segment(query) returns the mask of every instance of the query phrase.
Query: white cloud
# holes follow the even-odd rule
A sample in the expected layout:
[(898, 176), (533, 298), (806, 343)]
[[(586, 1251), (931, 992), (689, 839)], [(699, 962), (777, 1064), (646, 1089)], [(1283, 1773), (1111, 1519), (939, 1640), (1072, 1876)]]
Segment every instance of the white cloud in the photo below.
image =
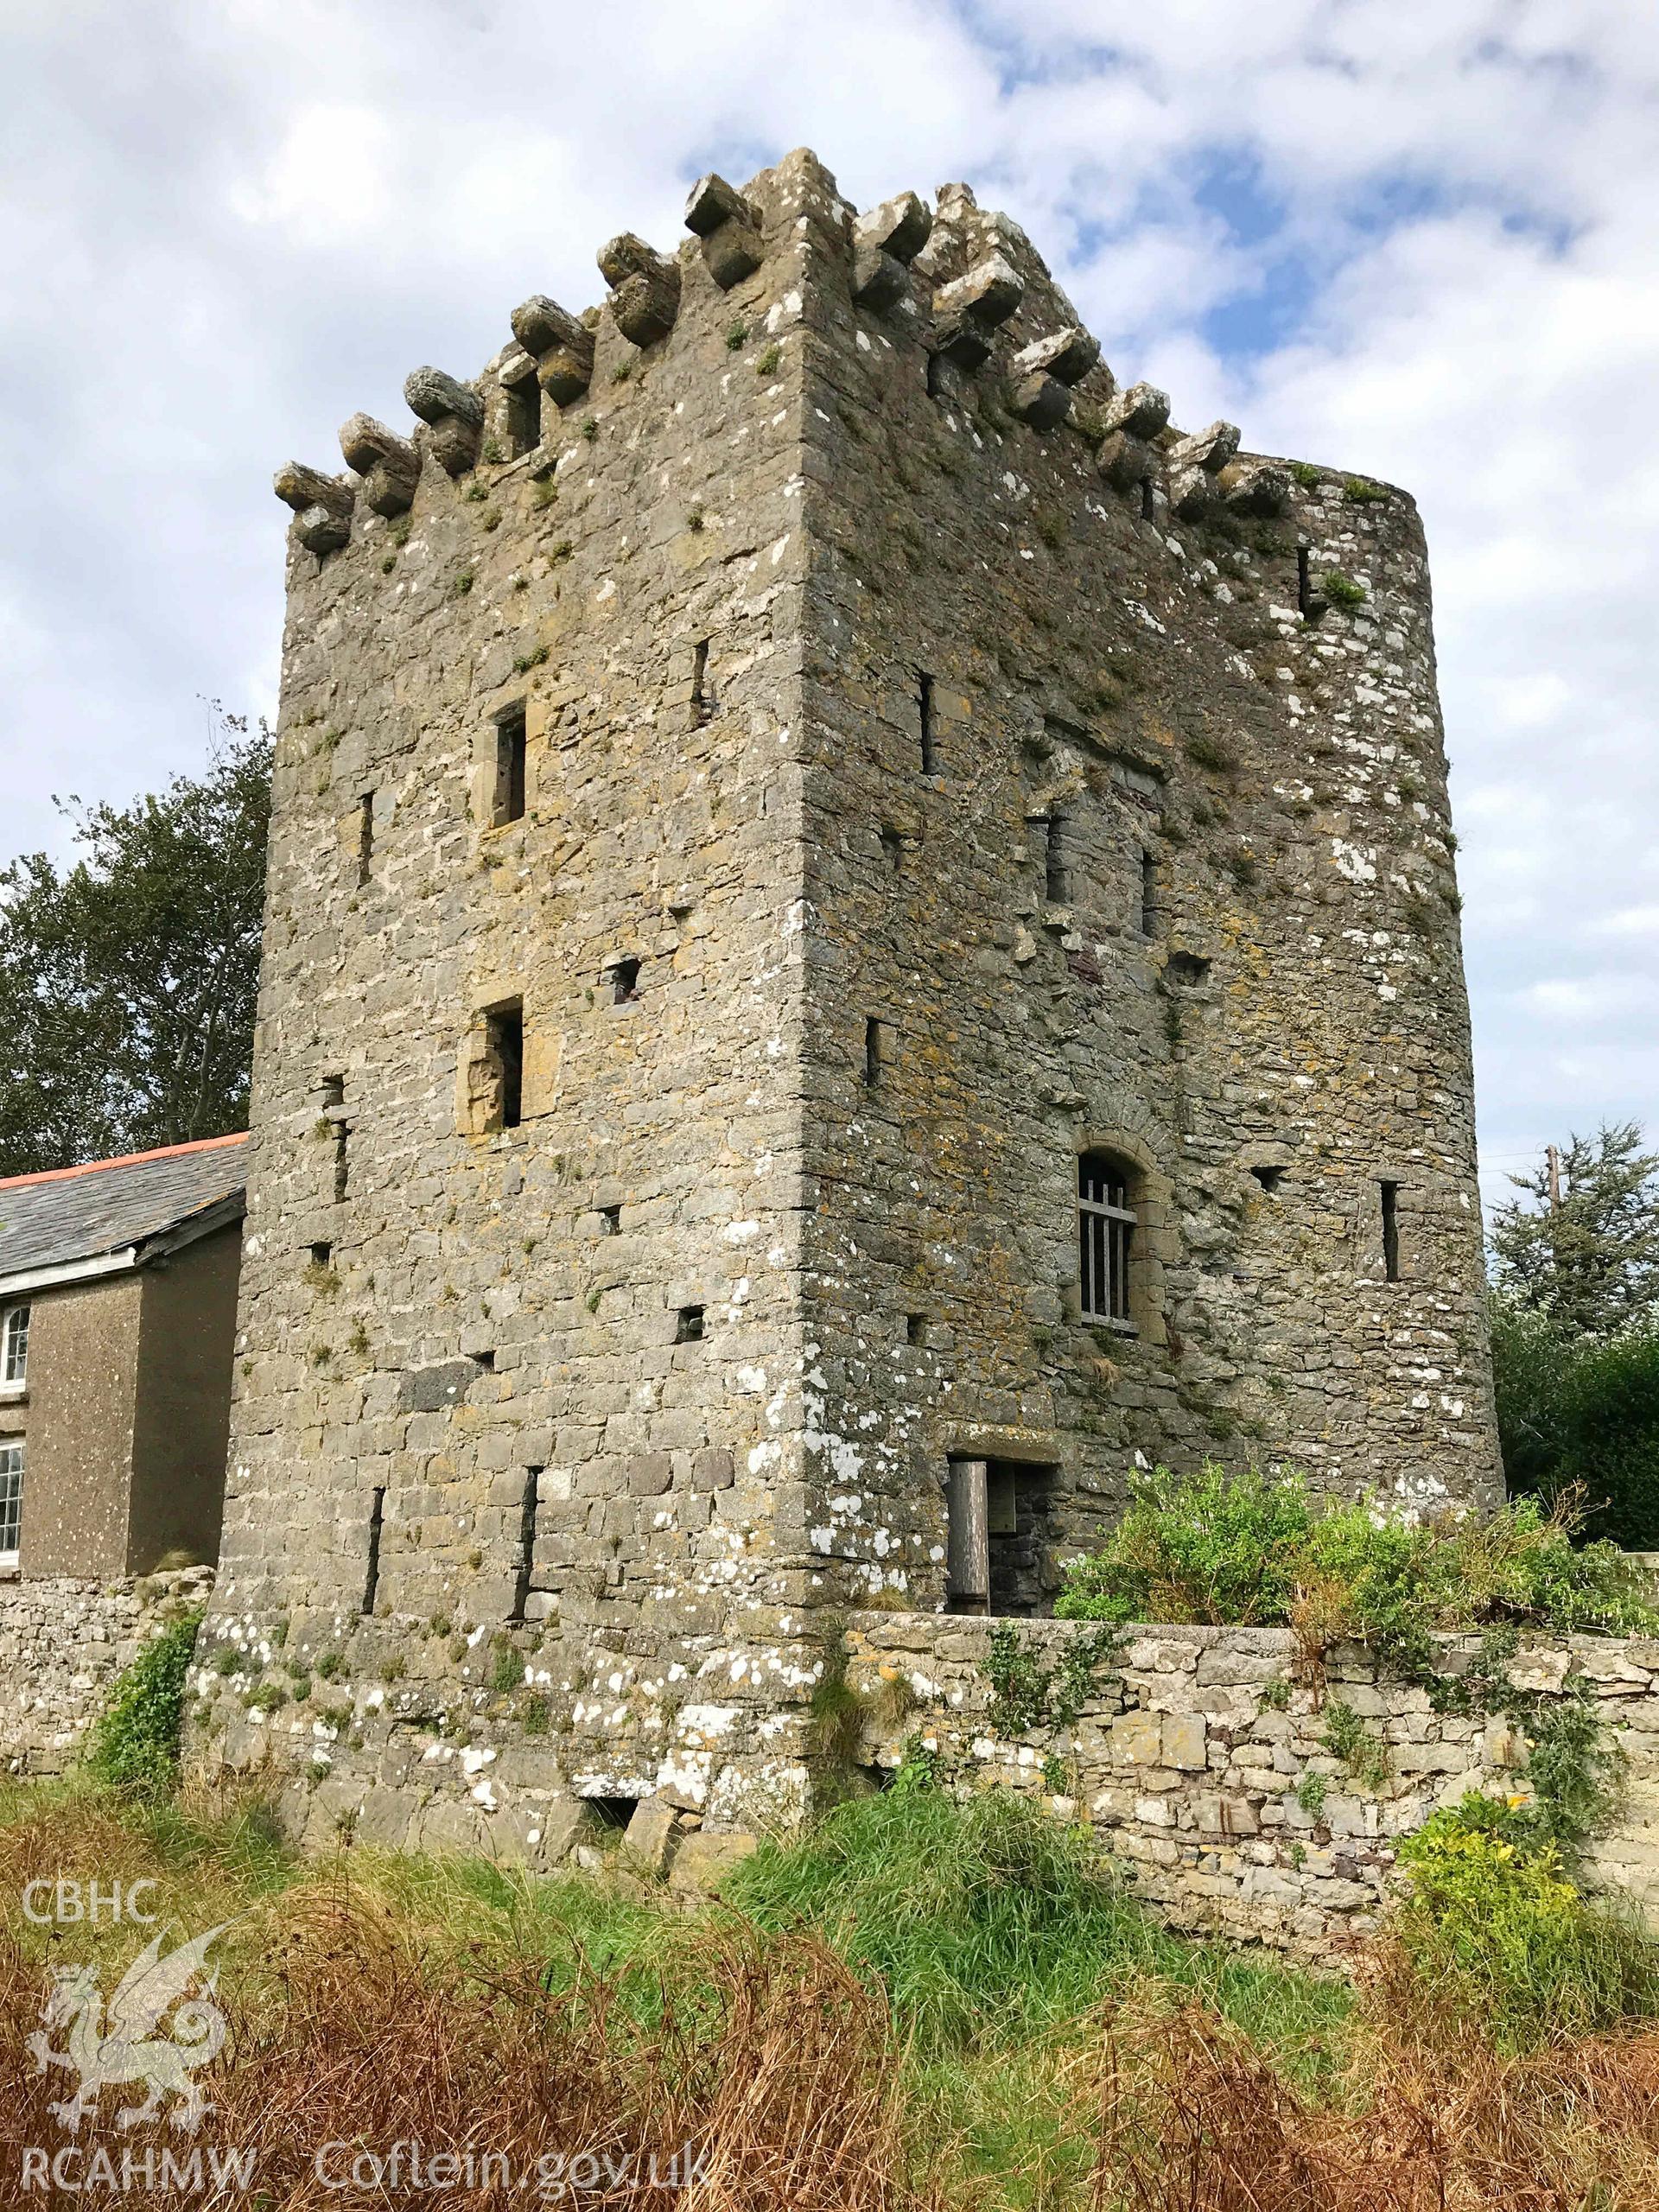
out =
[[(53, 839), (52, 789), (120, 796), (199, 754), (198, 691), (268, 708), (278, 636), (282, 524), (269, 474), (289, 453), (328, 463), (340, 420), (359, 405), (399, 420), (402, 376), (422, 359), (468, 374), (503, 340), (511, 305), (536, 288), (582, 304), (598, 295), (594, 249), (623, 226), (671, 239), (687, 180), (709, 165), (737, 175), (810, 142), (861, 201), (963, 175), (1026, 225), (1126, 373), (1167, 382), (1185, 423), (1235, 413), (1250, 443), (1389, 477), (1418, 495), (1431, 541), (1485, 1122), (1505, 1147), (1605, 1114), (1659, 1116), (1652, 1025), (1659, 775), (1650, 580), (1659, 564), (1659, 294), (1654, 290), (1659, 14), (1611, 0), (1286, 0), (1270, 10), (1188, 0), (1131, 13), (1116, 0), (848, 0), (833, 13), (802, 0), (619, 0), (580, 16), (470, 0), (235, 0), (216, 10), (168, 0), (142, 12), (73, 0), (54, 10), (13, 10), (0, 36), (12, 101), (0, 173), (7, 200), (0, 489), (13, 524), (0, 555), (0, 671), (8, 703), (6, 847)], [(1573, 1021), (1597, 1041), (1564, 1059), (1537, 1046)]]
[(1593, 925), (1599, 934), (1618, 937), (1652, 937), (1659, 939), (1659, 903), (1618, 909), (1599, 918)]
[(388, 119), (367, 106), (320, 103), (302, 107), (290, 118), (280, 143), (259, 175), (232, 188), (230, 196), (231, 213), (251, 224), (284, 229), (291, 244), (326, 251), (337, 251), (372, 232), (393, 212), (393, 134)]

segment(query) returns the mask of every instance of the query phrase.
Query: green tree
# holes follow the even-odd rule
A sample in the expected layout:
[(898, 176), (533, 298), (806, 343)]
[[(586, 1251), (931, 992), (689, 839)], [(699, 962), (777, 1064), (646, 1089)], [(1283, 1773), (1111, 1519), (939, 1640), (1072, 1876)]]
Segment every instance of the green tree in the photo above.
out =
[(1567, 1333), (1544, 1314), (1499, 1294), (1493, 1300), (1493, 1344), (1498, 1425), (1506, 1478), (1511, 1491), (1531, 1491), (1550, 1500), (1568, 1491), (1579, 1493), (1586, 1535), (1606, 1537), (1628, 1549), (1659, 1549), (1659, 1313), (1609, 1338)]
[(1521, 1308), (1540, 1313), (1566, 1337), (1613, 1338), (1659, 1306), (1659, 1154), (1645, 1153), (1642, 1128), (1633, 1122), (1603, 1126), (1593, 1138), (1573, 1135), (1559, 1155), (1559, 1203), (1552, 1205), (1548, 1164), (1510, 1180), (1527, 1197), (1496, 1209), (1491, 1228), (1493, 1282), (1501, 1298)]
[(61, 868), (44, 852), (23, 855), (0, 871), (0, 1174), (26, 1173), (245, 1128), (259, 953), (272, 753), (269, 732), (213, 704), (217, 730), (207, 771), (121, 807), (58, 802), (75, 827), (76, 858)]

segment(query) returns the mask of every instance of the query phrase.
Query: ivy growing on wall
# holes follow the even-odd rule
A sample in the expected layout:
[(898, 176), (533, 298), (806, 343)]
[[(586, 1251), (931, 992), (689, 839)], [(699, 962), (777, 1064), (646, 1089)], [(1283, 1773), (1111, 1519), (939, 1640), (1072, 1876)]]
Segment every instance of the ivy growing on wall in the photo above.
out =
[(109, 1703), (92, 1731), (86, 1763), (88, 1772), (99, 1782), (146, 1796), (163, 1794), (176, 1783), (186, 1686), (203, 1611), (199, 1607), (188, 1611), (151, 1640), (115, 1681)]

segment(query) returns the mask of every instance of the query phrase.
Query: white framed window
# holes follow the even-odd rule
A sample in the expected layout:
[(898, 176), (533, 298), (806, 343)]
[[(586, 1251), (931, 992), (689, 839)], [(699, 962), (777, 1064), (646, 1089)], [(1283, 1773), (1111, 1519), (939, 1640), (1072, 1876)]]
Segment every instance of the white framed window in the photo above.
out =
[(10, 1307), (0, 1320), (0, 1389), (20, 1393), (26, 1386), (30, 1316), (30, 1308), (27, 1304)]
[(22, 1437), (0, 1438), (0, 1568), (15, 1568), (18, 1563), (21, 1529), (22, 1497), (24, 1474), (25, 1443)]

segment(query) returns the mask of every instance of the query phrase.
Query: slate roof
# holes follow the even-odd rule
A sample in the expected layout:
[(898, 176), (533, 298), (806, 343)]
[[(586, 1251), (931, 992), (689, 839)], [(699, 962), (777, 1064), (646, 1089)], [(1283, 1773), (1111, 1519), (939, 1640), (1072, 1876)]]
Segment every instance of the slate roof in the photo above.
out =
[(238, 1134), (62, 1170), (0, 1180), (0, 1278), (94, 1258), (160, 1236), (243, 1194), (247, 1136)]

